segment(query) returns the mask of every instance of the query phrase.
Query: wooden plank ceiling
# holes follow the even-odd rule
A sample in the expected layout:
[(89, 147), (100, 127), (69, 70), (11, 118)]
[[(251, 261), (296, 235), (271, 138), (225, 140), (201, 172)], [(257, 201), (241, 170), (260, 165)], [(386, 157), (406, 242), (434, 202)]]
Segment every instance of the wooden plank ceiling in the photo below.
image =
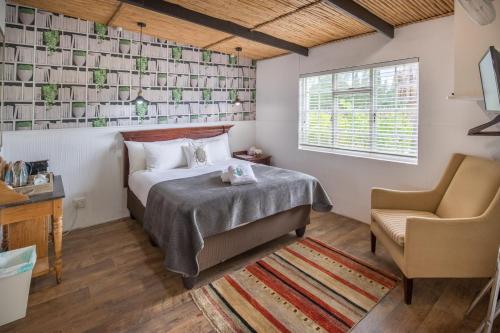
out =
[[(332, 41), (353, 37), (372, 32), (373, 28), (355, 19), (322, 0), (170, 0), (170, 2), (198, 12), (224, 20), (306, 47), (311, 47)], [(63, 14), (121, 27), (133, 31), (138, 31), (136, 23), (141, 20), (147, 24), (144, 32), (161, 38), (227, 53), (233, 53), (236, 46), (243, 47), (242, 55), (254, 59), (263, 59), (288, 53), (288, 51), (251, 41), (235, 36), (127, 4), (123, 4), (118, 0), (16, 0), (15, 2)], [(454, 0), (354, 0), (358, 3), (382, 19), (396, 27), (420, 21), (452, 14)]]

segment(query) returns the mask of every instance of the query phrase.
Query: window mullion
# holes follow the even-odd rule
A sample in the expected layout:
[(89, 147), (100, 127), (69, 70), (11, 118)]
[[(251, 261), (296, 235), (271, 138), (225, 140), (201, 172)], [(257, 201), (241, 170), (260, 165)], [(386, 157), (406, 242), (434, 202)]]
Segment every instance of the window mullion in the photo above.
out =
[(336, 131), (335, 126), (336, 126), (335, 115), (336, 108), (335, 103), (335, 92), (334, 94), (335, 88), (335, 76), (336, 75), (332, 74), (332, 92), (331, 90), (332, 97), (331, 116), (331, 147), (335, 149), (335, 135)]
[(375, 103), (374, 96), (375, 96), (374, 92), (375, 88), (374, 71), (373, 69), (370, 69), (370, 88), (371, 86), (370, 93), (370, 136), (369, 134), (370, 142), (370, 151), (374, 152), (375, 146), (376, 136), (375, 132), (376, 132), (375, 128), (376, 124), (376, 116)]

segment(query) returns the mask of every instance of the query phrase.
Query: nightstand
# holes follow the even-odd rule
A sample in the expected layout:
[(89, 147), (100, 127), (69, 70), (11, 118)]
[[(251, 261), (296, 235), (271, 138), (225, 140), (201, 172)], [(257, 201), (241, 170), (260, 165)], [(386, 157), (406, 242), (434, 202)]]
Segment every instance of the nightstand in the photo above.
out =
[(247, 151), (236, 151), (238, 152), (233, 152), (233, 157), (239, 159), (249, 161), (254, 163), (267, 165), (271, 165), (271, 157), (273, 156), (264, 154), (257, 156), (252, 156), (247, 154)]

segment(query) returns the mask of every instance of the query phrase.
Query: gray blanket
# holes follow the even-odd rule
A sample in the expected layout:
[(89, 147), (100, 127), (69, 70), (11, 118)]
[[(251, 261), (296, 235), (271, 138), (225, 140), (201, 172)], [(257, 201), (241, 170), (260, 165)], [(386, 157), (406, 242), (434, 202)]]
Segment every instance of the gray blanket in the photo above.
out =
[(204, 245), (205, 238), (301, 205), (311, 205), (314, 210), (324, 212), (330, 211), (332, 207), (330, 199), (316, 178), (299, 172), (261, 165), (252, 165), (253, 170), (258, 180), (256, 184), (234, 186), (221, 182), (221, 171), (188, 178), (165, 181), (153, 186), (148, 195), (144, 221), (144, 228), (165, 253), (165, 265), (167, 269), (188, 276), (196, 276), (200, 272), (196, 256)]

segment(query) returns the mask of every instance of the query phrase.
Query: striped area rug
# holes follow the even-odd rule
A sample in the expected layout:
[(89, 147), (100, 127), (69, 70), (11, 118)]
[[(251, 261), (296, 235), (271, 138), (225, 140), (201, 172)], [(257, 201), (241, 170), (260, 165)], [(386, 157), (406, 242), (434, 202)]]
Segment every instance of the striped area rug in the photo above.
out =
[(215, 281), (192, 292), (193, 300), (218, 332), (347, 332), (369, 312), (397, 283), (397, 278), (374, 268), (343, 252), (312, 238), (308, 238), (298, 241), (236, 272), (226, 275)]

